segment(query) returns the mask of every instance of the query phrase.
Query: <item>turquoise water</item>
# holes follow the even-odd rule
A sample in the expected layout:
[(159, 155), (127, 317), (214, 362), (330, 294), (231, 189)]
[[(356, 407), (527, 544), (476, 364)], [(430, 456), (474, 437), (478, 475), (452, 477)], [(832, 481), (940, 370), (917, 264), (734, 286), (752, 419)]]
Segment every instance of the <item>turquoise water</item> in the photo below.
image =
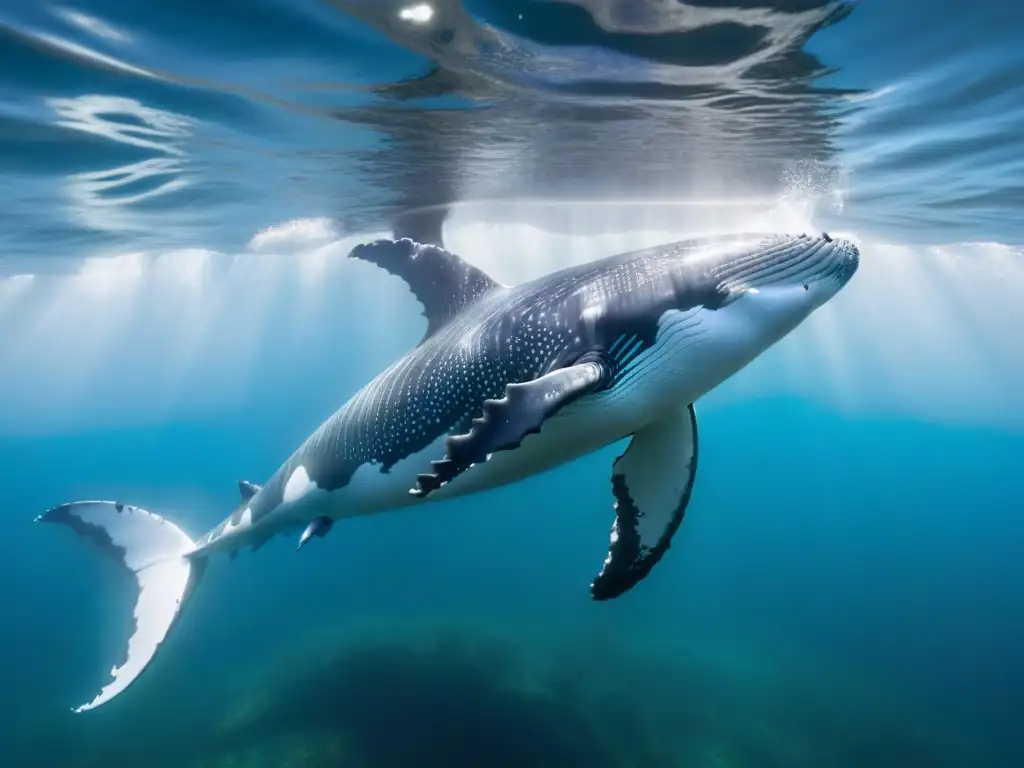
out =
[[(1024, 766), (1018, 714), (1024, 704), (1024, 532), (1016, 483), (1024, 452), (1024, 164), (1023, 10), (1007, 2), (765, 2), (667, 3), (619, 0), (435, 2), (430, 24), (404, 20), (395, 1), (106, 2), (54, 5), (0, 2), (0, 471), (7, 495), (0, 509), (1, 764), (42, 766), (504, 766)], [(607, 474), (620, 445), (510, 488), (433, 507), (346, 521), (298, 554), (284, 537), (232, 562), (218, 559), (153, 667), (126, 693), (94, 713), (68, 712), (94, 695), (121, 654), (132, 598), (118, 571), (65, 531), (30, 524), (43, 509), (74, 498), (118, 498), (161, 512), (198, 537), (236, 505), (238, 478), (262, 481), (325, 416), (421, 337), (421, 311), (400, 281), (344, 256), (353, 244), (391, 232), (442, 233), (449, 247), (508, 283), (616, 252), (709, 231), (813, 229), (855, 238), (863, 258), (852, 284), (783, 342), (698, 404), (702, 465), (686, 521), (664, 561), (636, 589), (611, 603), (591, 603), (586, 588), (604, 558), (612, 516)]]

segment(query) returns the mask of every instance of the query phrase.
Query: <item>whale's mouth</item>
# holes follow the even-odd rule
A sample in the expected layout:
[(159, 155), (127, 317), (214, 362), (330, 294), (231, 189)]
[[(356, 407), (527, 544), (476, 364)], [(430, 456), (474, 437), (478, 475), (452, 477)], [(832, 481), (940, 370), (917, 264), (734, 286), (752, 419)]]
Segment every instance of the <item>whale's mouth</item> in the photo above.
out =
[(825, 282), (831, 283), (835, 291), (841, 288), (852, 278), (859, 265), (859, 250), (852, 241), (822, 235), (817, 237), (808, 235), (771, 237), (762, 241), (756, 250), (731, 258), (717, 266), (713, 271), (719, 290), (728, 293), (771, 286), (805, 286)]

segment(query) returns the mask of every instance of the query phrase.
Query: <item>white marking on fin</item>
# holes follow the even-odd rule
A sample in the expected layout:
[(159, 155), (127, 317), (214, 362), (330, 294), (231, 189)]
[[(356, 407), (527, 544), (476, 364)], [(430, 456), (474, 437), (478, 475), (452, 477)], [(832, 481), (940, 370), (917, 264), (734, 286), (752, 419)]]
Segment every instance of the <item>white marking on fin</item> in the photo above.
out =
[(170, 521), (140, 508), (109, 501), (80, 501), (55, 507), (39, 517), (38, 521), (65, 525), (91, 540), (123, 566), (136, 582), (139, 590), (134, 609), (135, 629), (128, 641), (125, 662), (111, 669), (112, 681), (101, 689), (95, 699), (72, 710), (79, 713), (95, 708), (117, 696), (132, 684), (151, 662), (174, 623), (194, 584), (202, 571), (202, 563), (193, 562), (183, 556), (194, 547), (192, 540)]

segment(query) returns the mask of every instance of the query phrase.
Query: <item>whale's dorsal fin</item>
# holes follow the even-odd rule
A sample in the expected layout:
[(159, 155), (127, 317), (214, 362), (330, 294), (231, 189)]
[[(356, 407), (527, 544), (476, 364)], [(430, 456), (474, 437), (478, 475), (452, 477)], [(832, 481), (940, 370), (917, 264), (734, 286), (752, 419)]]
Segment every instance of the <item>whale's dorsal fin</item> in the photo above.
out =
[(240, 480), (238, 484), (239, 486), (239, 491), (243, 502), (247, 501), (257, 494), (261, 489), (260, 485), (244, 480)]
[(422, 244), (408, 238), (395, 240), (380, 240), (356, 246), (349, 256), (370, 262), (403, 279), (423, 306), (428, 325), (425, 338), (430, 336), (463, 309), (485, 293), (500, 285), (487, 274), (440, 247)]
[(630, 589), (647, 576), (671, 545), (672, 538), (681, 524), (692, 494), (697, 468), (698, 446), (695, 408), (690, 404), (687, 408), (654, 422), (635, 433), (625, 453), (614, 462), (612, 485), (616, 518), (612, 529), (609, 552), (600, 573), (591, 584), (591, 596), (598, 601), (617, 597)]

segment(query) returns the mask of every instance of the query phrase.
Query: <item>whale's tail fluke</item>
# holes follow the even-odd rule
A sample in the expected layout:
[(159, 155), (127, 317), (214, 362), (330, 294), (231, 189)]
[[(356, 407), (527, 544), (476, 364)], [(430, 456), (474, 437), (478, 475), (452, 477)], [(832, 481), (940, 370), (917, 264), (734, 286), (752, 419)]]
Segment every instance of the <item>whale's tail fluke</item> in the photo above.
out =
[(113, 678), (92, 701), (75, 708), (76, 713), (91, 709), (109, 701), (129, 687), (150, 664), (176, 620), (202, 574), (206, 560), (188, 558), (194, 547), (193, 541), (170, 521), (140, 508), (109, 501), (78, 501), (54, 507), (38, 517), (37, 522), (64, 524), (91, 540), (123, 567), (136, 583), (138, 591), (134, 609), (135, 629), (128, 641), (125, 660), (111, 671)]

